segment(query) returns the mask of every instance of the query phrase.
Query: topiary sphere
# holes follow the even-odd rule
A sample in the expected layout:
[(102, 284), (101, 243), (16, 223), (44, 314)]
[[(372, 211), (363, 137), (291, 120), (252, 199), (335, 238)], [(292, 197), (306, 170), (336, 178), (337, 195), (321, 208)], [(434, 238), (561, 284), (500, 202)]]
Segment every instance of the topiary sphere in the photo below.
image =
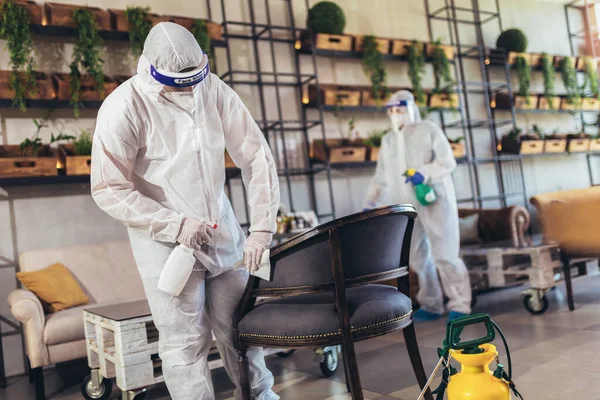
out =
[(514, 29), (509, 29), (501, 33), (498, 38), (496, 43), (496, 47), (506, 49), (507, 51), (522, 52), (526, 50), (528, 43), (527, 37), (525, 35), (520, 29), (512, 28)]
[(313, 6), (308, 13), (307, 25), (308, 29), (315, 33), (334, 34), (342, 34), (345, 26), (345, 16), (343, 11), (336, 3), (329, 1), (321, 1)]

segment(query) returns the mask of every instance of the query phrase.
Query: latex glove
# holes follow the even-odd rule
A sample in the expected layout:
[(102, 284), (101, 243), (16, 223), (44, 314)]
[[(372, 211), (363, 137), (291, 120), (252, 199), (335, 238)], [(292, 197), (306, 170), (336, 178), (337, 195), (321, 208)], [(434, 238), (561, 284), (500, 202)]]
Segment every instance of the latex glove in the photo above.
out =
[(264, 251), (269, 248), (272, 242), (273, 236), (270, 232), (252, 232), (246, 241), (244, 248), (244, 267), (250, 272), (254, 272), (258, 270), (258, 266), (261, 261)]
[(203, 243), (210, 244), (214, 233), (215, 225), (203, 219), (199, 221), (194, 219), (184, 218), (177, 240), (177, 241), (187, 247), (196, 250), (200, 250)]
[(407, 176), (405, 183), (408, 183), (409, 181), (415, 186), (424, 183), (425, 179), (423, 175), (419, 172), (417, 171), (411, 176)]
[(370, 210), (374, 208), (376, 208), (376, 204), (372, 202), (368, 202), (362, 210), (362, 212), (365, 212)]

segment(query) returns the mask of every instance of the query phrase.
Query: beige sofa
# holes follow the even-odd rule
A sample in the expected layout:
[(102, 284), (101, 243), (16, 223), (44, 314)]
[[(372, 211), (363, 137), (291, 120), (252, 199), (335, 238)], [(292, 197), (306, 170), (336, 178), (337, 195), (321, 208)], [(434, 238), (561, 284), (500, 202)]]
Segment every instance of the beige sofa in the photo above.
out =
[(103, 244), (67, 247), (63, 248), (30, 251), (20, 254), (19, 261), (21, 271), (39, 270), (55, 262), (60, 262), (68, 268), (79, 282), (91, 301), (88, 305), (73, 308), (51, 314), (45, 314), (39, 300), (32, 292), (22, 289), (15, 290), (8, 297), (11, 312), (23, 325), (27, 353), (36, 387), (36, 399), (40, 400), (44, 398), (44, 389), (42, 368), (54, 364), (86, 357), (82, 309), (98, 304), (108, 304), (145, 298), (142, 283), (128, 242), (109, 242)]

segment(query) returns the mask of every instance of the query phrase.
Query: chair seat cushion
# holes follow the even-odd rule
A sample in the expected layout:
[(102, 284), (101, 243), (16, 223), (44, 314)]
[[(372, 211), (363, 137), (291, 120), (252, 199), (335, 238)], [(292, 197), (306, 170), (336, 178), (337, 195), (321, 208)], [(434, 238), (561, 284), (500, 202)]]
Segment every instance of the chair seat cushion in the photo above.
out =
[[(258, 305), (252, 310), (239, 322), (238, 329), (242, 337), (297, 339), (320, 338), (340, 335), (341, 330), (333, 292), (293, 296), (265, 302)], [(352, 328), (354, 332), (368, 329), (399, 321), (410, 316), (412, 304), (409, 298), (392, 286), (370, 284), (347, 289), (347, 300)]]

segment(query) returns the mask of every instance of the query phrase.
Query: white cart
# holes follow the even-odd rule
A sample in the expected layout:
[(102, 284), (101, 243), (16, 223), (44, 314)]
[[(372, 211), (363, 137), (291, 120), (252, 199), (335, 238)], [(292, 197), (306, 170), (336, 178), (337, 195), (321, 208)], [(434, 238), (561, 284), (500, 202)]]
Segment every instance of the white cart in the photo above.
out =
[[(102, 400), (108, 399), (112, 390), (112, 378), (116, 378), (116, 384), (122, 392), (122, 400), (142, 400), (145, 396), (147, 387), (163, 382), (162, 366), (158, 353), (158, 331), (154, 325), (147, 300), (140, 300), (105, 306), (93, 307), (83, 310), (88, 364), (92, 373), (81, 382), (81, 391), (85, 399)], [(209, 357), (209, 369), (222, 367), (222, 362), (218, 357), (218, 352), (214, 342)], [(265, 355), (281, 352), (281, 350), (265, 349)]]

